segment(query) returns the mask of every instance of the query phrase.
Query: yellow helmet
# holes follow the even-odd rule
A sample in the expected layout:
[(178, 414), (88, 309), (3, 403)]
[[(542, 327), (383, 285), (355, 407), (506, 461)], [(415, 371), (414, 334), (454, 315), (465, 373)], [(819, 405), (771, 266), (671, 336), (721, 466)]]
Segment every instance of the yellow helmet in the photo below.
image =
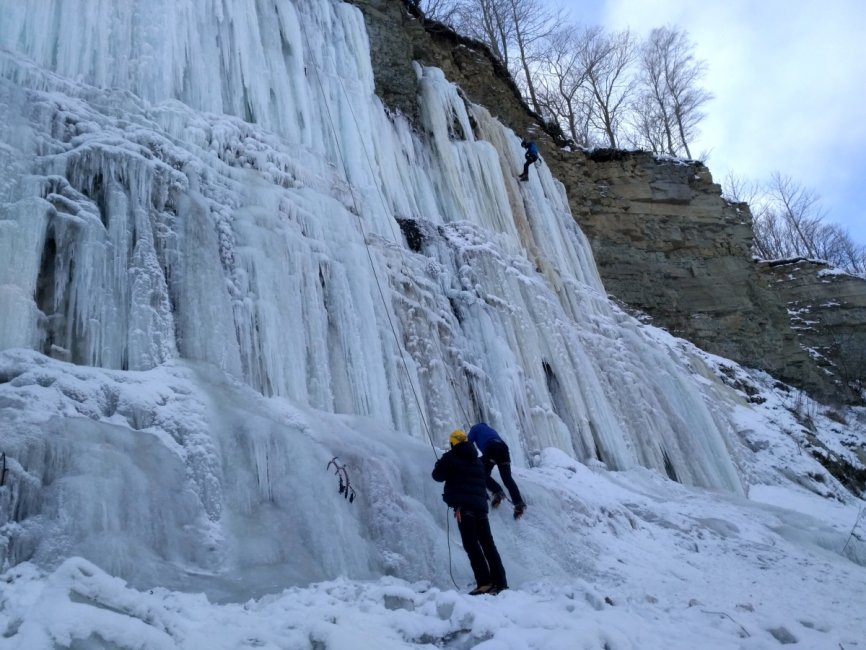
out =
[(449, 438), (449, 442), (452, 447), (460, 443), (467, 441), (467, 437), (466, 432), (460, 429), (456, 429), (450, 434)]

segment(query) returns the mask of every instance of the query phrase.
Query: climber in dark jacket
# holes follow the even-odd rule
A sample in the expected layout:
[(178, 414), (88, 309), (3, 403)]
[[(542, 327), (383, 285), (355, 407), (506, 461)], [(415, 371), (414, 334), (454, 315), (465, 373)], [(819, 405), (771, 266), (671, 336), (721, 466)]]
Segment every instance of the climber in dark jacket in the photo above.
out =
[(523, 171), (519, 178), (522, 181), (528, 181), (528, 171), (530, 166), (538, 160), (539, 154), (536, 142), (523, 140), (520, 145), (527, 150), (525, 156), (526, 161), (523, 168)]
[(503, 489), (492, 477), (492, 469), (497, 466), (503, 482), (508, 491), (514, 506), (514, 518), (518, 519), (525, 512), (526, 506), (521, 496), (518, 488), (511, 474), (511, 462), (509, 449), (496, 430), (483, 422), (478, 422), (469, 431), (468, 440), (476, 445), (482, 455), (481, 459), (485, 470), (487, 488), (493, 493), (492, 504), (494, 508), (498, 507), (504, 497)]
[(455, 430), (449, 437), (451, 448), (436, 463), (431, 477), (438, 482), (444, 482), (443, 500), (454, 510), (464, 549), (467, 553), (477, 585), (471, 595), (494, 594), (507, 588), (506, 574), (492, 536), (488, 518), (487, 493), (484, 470), (474, 446), (468, 442), (465, 431)]

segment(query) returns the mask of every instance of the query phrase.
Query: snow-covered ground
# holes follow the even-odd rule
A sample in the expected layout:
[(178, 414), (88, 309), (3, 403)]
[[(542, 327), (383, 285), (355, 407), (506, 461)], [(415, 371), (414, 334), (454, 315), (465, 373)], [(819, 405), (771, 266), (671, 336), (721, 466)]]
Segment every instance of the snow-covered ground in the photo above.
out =
[[(525, 517), (516, 523), (505, 511), (492, 515), (493, 534), (525, 544), (524, 564), (512, 589), (497, 596), (471, 597), (447, 584), (406, 581), (391, 577), (361, 581), (342, 578), (284, 590), (242, 603), (214, 604), (201, 593), (184, 593), (158, 588), (136, 591), (82, 558), (71, 558), (47, 577), (27, 562), (3, 574), (0, 647), (29, 648), (75, 647), (152, 648), (379, 650), (392, 648), (577, 649), (760, 649), (792, 643), (810, 649), (855, 648), (864, 646), (863, 588), (866, 571), (839, 554), (859, 513), (856, 504), (835, 506), (831, 522), (770, 505), (685, 488), (644, 470), (615, 473), (585, 467), (551, 450), (543, 453), (539, 467), (518, 474), (521, 484), (546, 493), (545, 499), (533, 500)], [(545, 561), (532, 546), (538, 523), (548, 517), (566, 520), (574, 535), (559, 540), (581, 558), (583, 569), (578, 575), (536, 574), (532, 560)], [(822, 498), (790, 487), (761, 492), (761, 499), (781, 501), (800, 510), (826, 510)], [(466, 588), (470, 574), (452, 530), (453, 571), (459, 586)], [(506, 569), (518, 574), (512, 558), (505, 554)], [(450, 542), (444, 530), (438, 541), (443, 547)]]
[[(45, 423), (60, 417), (73, 434), (87, 438), (82, 451), (71, 452), (77, 467), (56, 470), (64, 486), (46, 492), (86, 518), (81, 527), (52, 524), (51, 504), (40, 504), (43, 514), (2, 530), (41, 538), (34, 556), (57, 567), (46, 572), (30, 561), (8, 567), (0, 580), (0, 648), (121, 648), (378, 650), (384, 648), (584, 649), (775, 648), (784, 643), (817, 650), (864, 647), (863, 593), (866, 582), (866, 515), (863, 502), (849, 495), (797, 442), (802, 409), (812, 410), (814, 439), (841, 446), (837, 418), (848, 417), (849, 447), (863, 446), (862, 412), (847, 410), (825, 419), (819, 406), (764, 378), (650, 328), (676, 354), (689, 353), (750, 384), (749, 393), (766, 401), (731, 403), (743, 434), (757, 450), (742, 460), (751, 484), (748, 497), (684, 486), (644, 467), (615, 473), (597, 462), (581, 464), (553, 447), (535, 452), (530, 467), (514, 471), (530, 508), (515, 522), (506, 503), (490, 515), (512, 588), (496, 596), (467, 596), (473, 584), (467, 560), (430, 475), (435, 449), (397, 435), (370, 436), (371, 421), (299, 409), (278, 398), (266, 400), (208, 370), (179, 364), (140, 374), (74, 367), (27, 352), (3, 352), (0, 400), (4, 408), (40, 403)], [(224, 498), (222, 541), (234, 553), (211, 572), (193, 567), (198, 541), (194, 533), (173, 548), (165, 532), (152, 531), (181, 570), (175, 573), (124, 537), (143, 500), (164, 514), (146, 521), (143, 536), (184, 512), (182, 469), (155, 449), (130, 449), (120, 426), (131, 417), (145, 418), (154, 432), (171, 419), (179, 430), (193, 425), (205, 394), (219, 395), (225, 413), (243, 409), (259, 431), (279, 422), (289, 435), (275, 434), (247, 460), (236, 450), (226, 461), (251, 474), (254, 485), (238, 482)], [(333, 579), (322, 580), (287, 568), (306, 562), (306, 544), (334, 546), (336, 569), (311, 563)], [(268, 507), (285, 510), (292, 499), (304, 509), (295, 530), (269, 530)], [(341, 453), (358, 496), (352, 504), (340, 495), (327, 458)], [(26, 478), (11, 458), (2, 500)], [(152, 463), (162, 470), (138, 492), (132, 476)], [(105, 410), (106, 388), (122, 377), (126, 385), (112, 399), (114, 413)], [(51, 440), (30, 440), (51, 465)], [(178, 456), (194, 455), (199, 441), (173, 449)], [(115, 420), (114, 437), (91, 432)], [(96, 565), (132, 576), (133, 587)], [(280, 450), (300, 432), (303, 446)], [(125, 552), (138, 565), (134, 570), (116, 556)], [(269, 450), (285, 453), (288, 460), (262, 457)], [(284, 472), (263, 486), (263, 472)], [(287, 555), (268, 557), (282, 543)], [(354, 561), (350, 546), (368, 560)], [(81, 538), (52, 540), (53, 533)], [(226, 445), (218, 431), (212, 444)], [(168, 435), (162, 445), (177, 445)], [(237, 418), (226, 429), (242, 426)]]

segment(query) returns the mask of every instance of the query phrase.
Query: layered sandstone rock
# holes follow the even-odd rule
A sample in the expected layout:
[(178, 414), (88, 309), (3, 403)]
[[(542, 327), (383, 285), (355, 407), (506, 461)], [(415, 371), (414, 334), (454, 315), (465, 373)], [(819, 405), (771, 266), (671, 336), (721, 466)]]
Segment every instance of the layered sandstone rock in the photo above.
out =
[(818, 365), (826, 369), (843, 382), (857, 382), (866, 388), (866, 280), (840, 271), (829, 266), (825, 262), (797, 259), (758, 263), (759, 274), (765, 277), (774, 294), (785, 304), (791, 326), (804, 348), (808, 350)]
[(648, 153), (621, 153), (617, 155), (588, 156), (589, 162), (577, 169), (559, 156), (553, 157), (571, 198), (572, 210), (591, 243), (598, 268), (609, 293), (651, 317), (655, 323), (709, 351), (767, 371), (784, 380), (826, 397), (839, 398), (840, 388), (816, 364), (791, 326), (785, 300), (778, 295), (751, 257), (751, 215), (746, 205), (726, 202), (706, 167), (698, 163), (659, 159)]

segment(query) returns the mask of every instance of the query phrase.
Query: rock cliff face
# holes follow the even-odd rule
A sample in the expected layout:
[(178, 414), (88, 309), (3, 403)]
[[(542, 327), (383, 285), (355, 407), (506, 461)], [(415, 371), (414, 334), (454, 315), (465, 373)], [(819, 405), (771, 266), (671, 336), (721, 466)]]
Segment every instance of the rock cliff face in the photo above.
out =
[(762, 262), (757, 265), (760, 275), (766, 279), (774, 294), (786, 305), (792, 329), (797, 333), (800, 343), (810, 352), (817, 364), (846, 383), (857, 383), (861, 388), (866, 387), (866, 281), (840, 272), (822, 262), (797, 259), (774, 262)]
[(784, 304), (777, 299), (751, 260), (751, 216), (746, 205), (732, 205), (722, 200), (707, 168), (698, 163), (659, 160), (646, 152), (589, 157), (589, 162), (578, 172), (563, 159), (558, 177), (566, 184), (574, 215), (589, 238), (600, 273), (609, 292), (627, 304), (649, 315), (655, 323), (707, 350), (750, 366), (765, 369), (783, 379), (821, 392), (824, 380), (807, 353), (802, 349), (789, 323)]
[(751, 255), (751, 215), (747, 205), (726, 203), (706, 166), (699, 163), (659, 159), (649, 153), (602, 150), (588, 153), (563, 149), (553, 130), (545, 127), (523, 102), (513, 81), (483, 45), (460, 37), (443, 26), (427, 21), (403, 0), (352, 0), (365, 13), (372, 46), (377, 92), (389, 108), (415, 118), (417, 80), (411, 61), (441, 68), (472, 102), (482, 105), (519, 134), (530, 134), (538, 142), (542, 157), (565, 186), (573, 215), (588, 237), (607, 291), (625, 304), (649, 316), (657, 324), (711, 352), (760, 369), (827, 400), (846, 402), (862, 400), (862, 394), (847, 385), (866, 376), (866, 280), (829, 273), (823, 265), (801, 261), (783, 265), (755, 262)]

